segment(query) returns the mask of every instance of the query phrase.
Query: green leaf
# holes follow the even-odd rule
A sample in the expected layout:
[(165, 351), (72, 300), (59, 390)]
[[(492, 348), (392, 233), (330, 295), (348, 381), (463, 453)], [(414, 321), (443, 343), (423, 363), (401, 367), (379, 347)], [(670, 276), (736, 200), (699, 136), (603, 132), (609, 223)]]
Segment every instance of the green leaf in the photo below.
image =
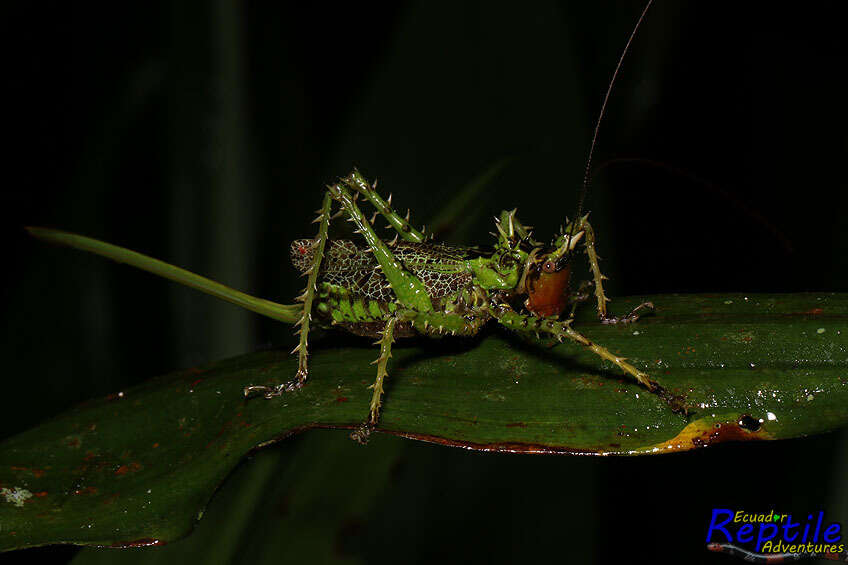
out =
[[(848, 294), (796, 294), (792, 295), (671, 295), (647, 297), (657, 304), (657, 313), (628, 326), (603, 326), (594, 321), (588, 306), (576, 326), (592, 339), (629, 358), (672, 392), (685, 396), (692, 413), (687, 417), (673, 413), (663, 401), (626, 379), (590, 353), (570, 344), (548, 347), (528, 343), (496, 329), (477, 339), (422, 340), (396, 344), (380, 431), (406, 437), (474, 449), (537, 453), (615, 454), (658, 454), (701, 447), (729, 440), (769, 440), (798, 437), (830, 430), (848, 424), (848, 332)], [(0, 550), (58, 543), (126, 546), (169, 542), (189, 533), (215, 490), (243, 456), (258, 447), (310, 428), (354, 428), (366, 417), (376, 348), (339, 334), (330, 334), (314, 345), (309, 384), (304, 389), (272, 400), (242, 398), (242, 388), (248, 384), (275, 384), (291, 378), (297, 361), (284, 351), (259, 352), (156, 378), (142, 385), (84, 405), (0, 444)], [(646, 298), (617, 299), (615, 311), (622, 312)]]

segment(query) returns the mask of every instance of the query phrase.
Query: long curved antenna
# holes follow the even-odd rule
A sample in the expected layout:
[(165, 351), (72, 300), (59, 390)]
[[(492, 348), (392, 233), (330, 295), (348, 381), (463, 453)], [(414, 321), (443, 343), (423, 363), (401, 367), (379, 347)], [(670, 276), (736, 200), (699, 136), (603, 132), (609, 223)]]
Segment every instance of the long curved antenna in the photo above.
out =
[(578, 224), (582, 214), (585, 198), (587, 193), (593, 155), (599, 134), (600, 126), (604, 117), (609, 98), (625, 57), (637, 32), (654, 0), (648, 0), (632, 31), (622, 52), (612, 76), (602, 104), (600, 113), (596, 122), (585, 169), (584, 173), (582, 186), (578, 202), (577, 212), (570, 235), (574, 236), (574, 230)]

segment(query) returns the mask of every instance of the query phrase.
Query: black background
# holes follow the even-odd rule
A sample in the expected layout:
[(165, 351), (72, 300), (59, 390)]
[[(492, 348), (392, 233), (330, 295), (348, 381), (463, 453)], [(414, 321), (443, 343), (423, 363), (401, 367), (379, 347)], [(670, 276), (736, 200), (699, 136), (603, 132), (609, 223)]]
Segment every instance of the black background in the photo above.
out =
[[(206, 4), (151, 2), (128, 5), (25, 4), (8, 13), (6, 137), (13, 147), (0, 207), (6, 276), (2, 278), (3, 438), (88, 398), (106, 394), (160, 373), (262, 348), (292, 346), (289, 328), (108, 261), (27, 239), (21, 226), (44, 225), (80, 232), (153, 255), (269, 299), (289, 303), (301, 284), (286, 259), (289, 241), (310, 236), (323, 185), (357, 165), (423, 224), (464, 184), (503, 158), (511, 161), (469, 211), (470, 227), (447, 237), (456, 243), (487, 243), (491, 215), (518, 206), (520, 219), (549, 235), (574, 211), (592, 130), (612, 70), (642, 6), (640, 2), (327, 4), (243, 3), (222, 1)], [(845, 11), (839, 3), (660, 2), (652, 8), (626, 60), (603, 123), (587, 207), (591, 211), (612, 293), (845, 291), (848, 283), (846, 144)], [(833, 519), (848, 521), (848, 436), (843, 433), (766, 445), (731, 445), (696, 453), (636, 459), (593, 459), (484, 455), (389, 439), (397, 470), (369, 510), (353, 511), (345, 531), (326, 531), (336, 541), (332, 558), (374, 561), (517, 561), (622, 562), (644, 557), (660, 562), (731, 562), (703, 551), (703, 537), (711, 507), (792, 508), (799, 513), (824, 508)], [(259, 454), (269, 468), (309, 445), (338, 445), (345, 432), (313, 432)], [(85, 550), (78, 560), (175, 560), (161, 550), (122, 553)], [(250, 526), (216, 528), (215, 536), (234, 539), (234, 560), (249, 554)], [(9, 559), (71, 559), (75, 549), (51, 548), (14, 553)], [(207, 559), (192, 538), (165, 548)], [(209, 508), (223, 514), (239, 497), (221, 494)], [(224, 486), (237, 493), (250, 465), (250, 461)], [(285, 530), (272, 543), (287, 545)]]

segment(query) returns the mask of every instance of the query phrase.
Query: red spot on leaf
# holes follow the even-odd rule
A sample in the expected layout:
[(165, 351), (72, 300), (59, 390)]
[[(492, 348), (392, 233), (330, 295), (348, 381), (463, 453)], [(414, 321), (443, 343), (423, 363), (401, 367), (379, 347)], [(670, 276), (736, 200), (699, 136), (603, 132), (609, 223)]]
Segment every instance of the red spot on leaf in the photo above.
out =
[(115, 472), (116, 475), (123, 475), (131, 472), (135, 472), (141, 469), (141, 465), (137, 462), (132, 462), (125, 465), (121, 465)]

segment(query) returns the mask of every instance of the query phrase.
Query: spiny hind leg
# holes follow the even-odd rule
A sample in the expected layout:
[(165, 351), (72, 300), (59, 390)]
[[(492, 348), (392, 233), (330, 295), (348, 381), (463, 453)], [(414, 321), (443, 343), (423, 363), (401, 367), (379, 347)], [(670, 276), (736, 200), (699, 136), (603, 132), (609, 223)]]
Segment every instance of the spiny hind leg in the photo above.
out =
[(274, 387), (256, 385), (248, 386), (243, 390), (246, 397), (256, 393), (263, 394), (267, 399), (302, 387), (305, 383), (308, 376), (308, 335), (310, 328), (312, 307), (317, 289), (317, 280), (328, 236), (332, 198), (331, 194), (328, 190), (324, 197), (322, 205), (313, 223), (319, 223), (318, 235), (312, 243), (313, 247), (312, 263), (304, 272), (308, 277), (306, 289), (296, 300), (303, 302), (302, 315), (296, 325), (298, 328), (299, 342), (292, 353), (298, 352), (298, 368), (294, 379)]
[(653, 303), (645, 302), (637, 306), (627, 316), (612, 316), (607, 309), (607, 304), (610, 300), (604, 292), (603, 281), (608, 279), (600, 270), (598, 257), (595, 246), (596, 241), (594, 231), (588, 220), (588, 214), (577, 219), (577, 229), (573, 228), (571, 224), (566, 228), (566, 233), (578, 233), (582, 230), (585, 234), (584, 245), (593, 279), (597, 304), (597, 310), (600, 321), (605, 324), (632, 323), (639, 319), (640, 311), (654, 309)]
[(418, 278), (406, 271), (395, 258), (388, 245), (378, 237), (373, 228), (360, 209), (351, 191), (345, 183), (341, 182), (328, 187), (332, 195), (341, 205), (349, 220), (357, 226), (356, 232), (361, 234), (367, 243), (370, 251), (374, 256), (391, 287), (397, 301), (404, 308), (421, 312), (428, 312), (433, 310), (433, 305), (424, 285)]
[(347, 177), (341, 178), (342, 182), (357, 193), (363, 195), (374, 207), (376, 211), (369, 221), (372, 226), (378, 213), (382, 215), (397, 233), (397, 235), (391, 244), (395, 243), (399, 237), (408, 242), (423, 242), (427, 239), (424, 231), (419, 231), (409, 223), (410, 215), (408, 210), (405, 218), (396, 213), (391, 204), (391, 195), (385, 200), (376, 192), (377, 183), (370, 184), (355, 168)]

